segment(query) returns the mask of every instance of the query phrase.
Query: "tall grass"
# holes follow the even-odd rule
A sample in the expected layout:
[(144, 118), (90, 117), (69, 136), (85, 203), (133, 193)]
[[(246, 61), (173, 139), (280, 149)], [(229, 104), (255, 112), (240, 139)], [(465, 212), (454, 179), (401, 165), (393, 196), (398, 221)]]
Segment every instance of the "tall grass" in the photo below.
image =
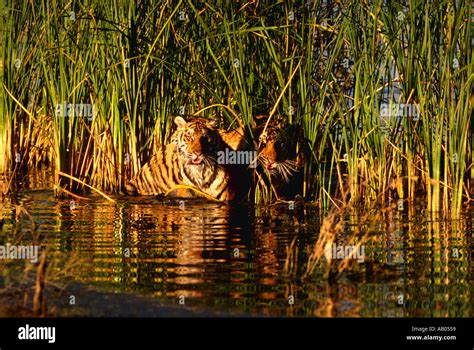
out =
[[(334, 2), (313, 0), (308, 2), (266, 4), (259, 2), (210, 1), (198, 3), (190, 1), (122, 1), (118, 3), (90, 1), (57, 1), (54, 6), (47, 1), (7, 1), (1, 12), (0, 171), (7, 172), (17, 169), (31, 169), (42, 163), (52, 163), (58, 187), (76, 191), (85, 189), (80, 181), (109, 192), (119, 192), (125, 180), (139, 170), (159, 144), (167, 142), (170, 134), (172, 116), (197, 114), (220, 118), (223, 127), (243, 125), (251, 138), (253, 117), (260, 114), (286, 115), (303, 130), (304, 137), (297, 146), (305, 150), (304, 196), (328, 208), (348, 182), (351, 201), (369, 203), (381, 197), (382, 201), (398, 198), (411, 201), (424, 191), (429, 209), (457, 216), (472, 187), (473, 169), (472, 134), (472, 89), (473, 75), (470, 6), (465, 2), (440, 1), (435, 4), (412, 1)], [(61, 103), (94, 105), (94, 115), (90, 118), (77, 115), (57, 116), (55, 107)], [(420, 114), (381, 117), (384, 103), (414, 105)], [(262, 184), (257, 185), (254, 201), (264, 202), (272, 199), (272, 191)]]

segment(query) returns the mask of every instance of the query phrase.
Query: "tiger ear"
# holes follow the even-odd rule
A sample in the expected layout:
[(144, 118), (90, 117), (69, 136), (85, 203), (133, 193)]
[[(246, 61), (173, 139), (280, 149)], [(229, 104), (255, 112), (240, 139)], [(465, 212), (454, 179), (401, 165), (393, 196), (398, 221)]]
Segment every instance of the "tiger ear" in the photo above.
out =
[(174, 122), (178, 127), (179, 128), (184, 128), (187, 124), (187, 122), (180, 116), (178, 116), (174, 118)]

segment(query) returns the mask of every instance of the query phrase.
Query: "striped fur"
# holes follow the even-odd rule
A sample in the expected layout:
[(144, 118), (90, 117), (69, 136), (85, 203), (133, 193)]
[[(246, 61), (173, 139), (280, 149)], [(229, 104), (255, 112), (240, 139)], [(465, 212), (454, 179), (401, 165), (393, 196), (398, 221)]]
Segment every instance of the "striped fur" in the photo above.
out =
[[(297, 170), (303, 165), (303, 155), (301, 152), (297, 153), (297, 145), (302, 146), (301, 135), (295, 124), (288, 124), (287, 119), (283, 116), (272, 118), (267, 124), (268, 116), (262, 115), (254, 118), (254, 122), (252, 126), (252, 132), (257, 141), (255, 145), (245, 137), (244, 128), (240, 127), (232, 131), (218, 130), (226, 144), (235, 151), (248, 150), (257, 150), (259, 166), (257, 168), (257, 173), (264, 174), (263, 180), (267, 185), (272, 187), (278, 198), (293, 198), (302, 193), (303, 173)], [(238, 170), (241, 177), (250, 184), (248, 187), (253, 187), (248, 179), (253, 173), (252, 169), (242, 170)]]
[(219, 129), (219, 133), (224, 141), (232, 150), (236, 151), (258, 149), (258, 160), (264, 171), (273, 178), (279, 178), (285, 182), (289, 182), (292, 175), (297, 171), (299, 156), (296, 152), (296, 145), (299, 138), (295, 125), (290, 125), (286, 122), (284, 117), (272, 118), (267, 126), (268, 116), (264, 115), (256, 116), (253, 128), (253, 134), (258, 140), (256, 147), (246, 140), (243, 126), (231, 131)]
[(297, 161), (296, 145), (298, 141), (298, 136), (294, 125), (290, 125), (286, 122), (284, 117), (272, 118), (265, 129), (265, 126), (268, 120), (268, 116), (262, 115), (255, 117), (253, 128), (253, 132), (258, 141), (258, 147), (251, 147), (249, 142), (246, 141), (243, 126), (231, 131), (227, 131), (219, 129), (219, 133), (226, 144), (233, 150), (246, 150), (254, 148), (258, 148), (258, 157), (259, 163), (267, 174), (274, 178), (279, 177), (286, 182), (289, 182), (290, 178), (297, 169)]
[(295, 125), (289, 125), (284, 118), (272, 118), (265, 129), (268, 120), (268, 116), (259, 116), (257, 119), (257, 131), (259, 147), (258, 148), (258, 154), (259, 162), (270, 176), (277, 177), (286, 182), (289, 182), (292, 175), (296, 172), (298, 167), (297, 158), (297, 145), (299, 137)]
[[(176, 117), (175, 122), (177, 129), (171, 137), (171, 143), (161, 147), (145, 166), (137, 173), (127, 186), (127, 191), (144, 195), (155, 195), (164, 194), (180, 185), (191, 186), (218, 200), (227, 201), (235, 199), (236, 186), (232, 185), (229, 172), (225, 166), (217, 163), (217, 152), (227, 147), (216, 129), (213, 121), (201, 118), (195, 118), (187, 122), (182, 117)], [(172, 196), (185, 197), (192, 197), (196, 196), (196, 191), (179, 189), (171, 192)]]
[(245, 138), (244, 133), (244, 129), (242, 126), (238, 128), (230, 131), (222, 130), (224, 129), (219, 129), (219, 133), (226, 145), (228, 145), (231, 150), (237, 151), (246, 149), (250, 148), (248, 143)]

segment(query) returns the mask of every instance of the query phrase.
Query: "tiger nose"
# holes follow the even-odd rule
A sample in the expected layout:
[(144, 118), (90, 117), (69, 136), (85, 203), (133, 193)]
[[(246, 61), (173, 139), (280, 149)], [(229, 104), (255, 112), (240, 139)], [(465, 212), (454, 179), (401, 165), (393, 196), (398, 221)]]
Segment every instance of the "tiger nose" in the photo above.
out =
[(201, 157), (202, 153), (201, 151), (194, 151), (192, 157), (193, 160), (197, 159)]

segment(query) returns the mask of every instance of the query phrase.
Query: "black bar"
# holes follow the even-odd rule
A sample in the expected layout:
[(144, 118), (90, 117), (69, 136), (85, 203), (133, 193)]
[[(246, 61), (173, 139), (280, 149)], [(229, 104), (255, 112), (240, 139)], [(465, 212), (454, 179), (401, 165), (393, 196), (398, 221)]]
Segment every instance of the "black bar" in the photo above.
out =
[[(272, 346), (289, 346), (293, 349), (319, 349), (325, 347), (340, 349), (346, 347), (352, 349), (390, 349), (473, 349), (474, 341), (472, 319), (379, 319), (329, 318), (309, 319), (297, 318), (293, 319), (275, 318), (163, 318), (151, 319), (111, 318), (17, 319), (0, 319), (0, 350), (32, 348), (59, 349), (77, 348), (94, 349), (101, 347), (108, 349), (117, 349), (128, 348), (132, 349), (149, 348), (159, 349), (171, 347), (182, 348), (189, 345), (195, 348), (208, 348), (214, 346), (221, 348), (236, 346), (267, 349)], [(20, 327), (55, 327), (55, 336), (54, 343), (50, 343), (46, 340), (18, 340)], [(456, 336), (456, 340), (409, 340), (406, 336)]]

